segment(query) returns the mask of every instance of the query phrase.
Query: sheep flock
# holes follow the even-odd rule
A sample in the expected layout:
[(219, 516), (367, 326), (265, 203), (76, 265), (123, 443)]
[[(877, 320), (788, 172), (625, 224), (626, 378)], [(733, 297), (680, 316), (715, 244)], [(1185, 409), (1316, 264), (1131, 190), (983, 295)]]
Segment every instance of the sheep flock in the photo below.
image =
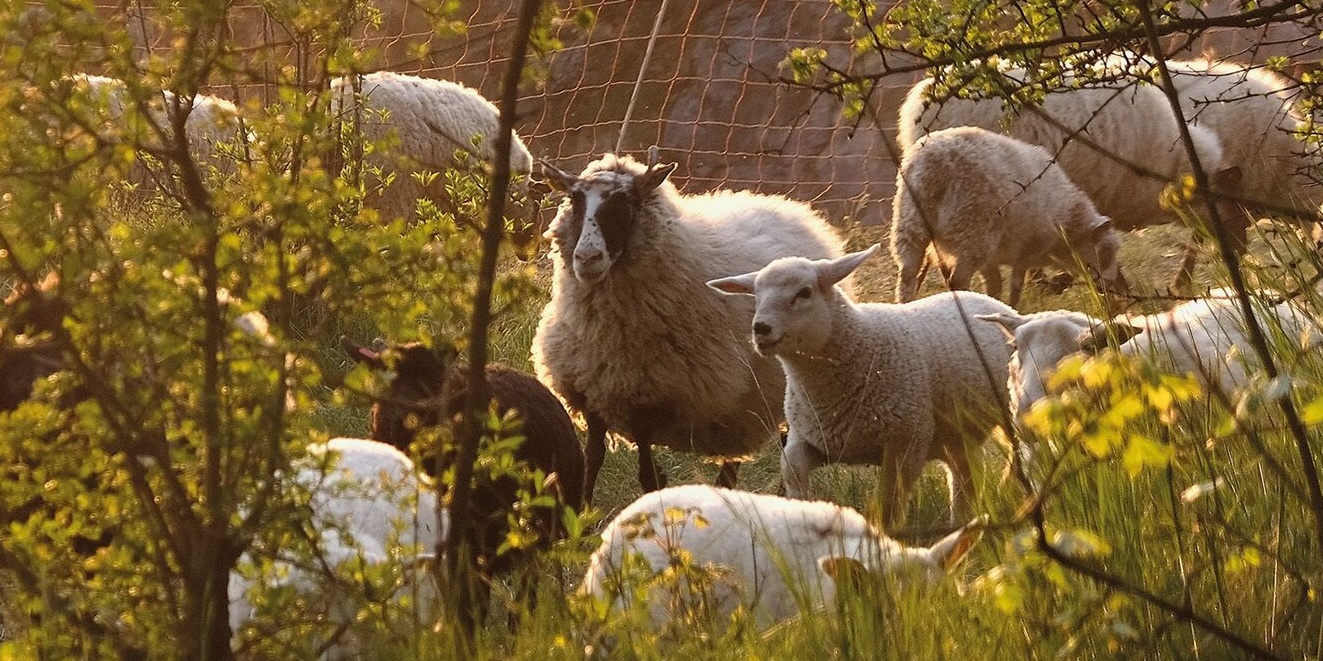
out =
[[(1077, 310), (1019, 311), (1028, 278), (1044, 266), (1076, 271), (1078, 285), (1101, 302), (1134, 292), (1118, 261), (1126, 231), (1180, 219), (1159, 201), (1165, 188), (1202, 167), (1235, 250), (1246, 250), (1249, 212), (1274, 204), (1314, 212), (1318, 202), (1296, 171), (1308, 164), (1291, 132), (1298, 124), (1280, 80), (1230, 63), (1170, 62), (1184, 127), (1157, 86), (1143, 81), (1153, 63), (1113, 58), (1098, 66), (1123, 75), (1083, 85), (1068, 71), (1066, 89), (1016, 109), (995, 98), (935, 98), (935, 77), (912, 86), (897, 117), (900, 153), (889, 245), (899, 283), (892, 303), (857, 293), (856, 274), (882, 246), (846, 252), (846, 235), (808, 202), (746, 191), (684, 192), (671, 179), (678, 166), (609, 152), (585, 164), (544, 165), (540, 173), (563, 198), (547, 231), (549, 296), (529, 349), (530, 372), (495, 364), (485, 366), (498, 418), (515, 421), (515, 461), (542, 478), (535, 484), (496, 479), (479, 486), (474, 565), (487, 585), (535, 568), (535, 557), (567, 533), (565, 512), (590, 509), (611, 437), (636, 450), (641, 497), (608, 516), (577, 592), (624, 610), (639, 584), (685, 562), (718, 568), (706, 603), (724, 618), (742, 607), (764, 628), (832, 603), (839, 582), (869, 575), (895, 576), (906, 591), (940, 582), (982, 534), (978, 489), (1013, 488), (978, 483), (987, 438), (1018, 436), (1024, 416), (1052, 395), (1051, 374), (1068, 357), (1107, 349), (1170, 372), (1187, 373), (1232, 409), (1253, 383), (1258, 361), (1247, 324), (1256, 321), (1299, 357), (1323, 341), (1317, 315), (1287, 297), (1256, 308), (1248, 320), (1234, 291), (1192, 296), (1163, 312), (1096, 316)], [(418, 568), (447, 548), (450, 517), (435, 488), (454, 458), (441, 444), (459, 422), (467, 370), (453, 349), (414, 343), (372, 348), (345, 340), (346, 356), (387, 384), (374, 394), (371, 438), (310, 443), (308, 452), (282, 480), (304, 492), (319, 559), (326, 565), (387, 567), (430, 610), (446, 591)], [(328, 89), (338, 128), (393, 145), (369, 160), (363, 204), (385, 218), (412, 218), (423, 199), (445, 204), (443, 179), (426, 184), (410, 174), (492, 161), (499, 113), (481, 94), (455, 83), (380, 72), (337, 78)], [(54, 284), (16, 291), (5, 304), (7, 324), (0, 334), (0, 409), (15, 410), (64, 359), (47, 341), (61, 314)], [(224, 175), (254, 136), (229, 100), (160, 92), (147, 114), (191, 113), (173, 144), (186, 144), (212, 174)], [(351, 629), (355, 614), (314, 571), (282, 556), (263, 566), (247, 556), (230, 579), (231, 624), (238, 634), (260, 610), (249, 599), (262, 584), (323, 596), (327, 617)], [(840, 504), (811, 500), (813, 470), (828, 464), (878, 465), (878, 522)], [(888, 536), (908, 521), (919, 475), (935, 460), (948, 475), (949, 518), (914, 545)], [(111, 126), (126, 113), (123, 82), (83, 75), (74, 84), (90, 102), (94, 126)], [(652, 452), (661, 446), (719, 464), (713, 485), (672, 485)], [(738, 464), (765, 452), (778, 452), (783, 496), (737, 489)], [(526, 553), (506, 551), (524, 490), (548, 495)], [(519, 176), (537, 178), (535, 141), (514, 136), (509, 158)], [(684, 601), (644, 594), (649, 621), (663, 628)], [(144, 182), (168, 178), (144, 164), (130, 176)], [(1027, 72), (1007, 68), (1004, 80), (1024, 84)], [(937, 266), (939, 288), (923, 279), (927, 264)], [(1003, 300), (1002, 266), (1011, 268)], [(986, 293), (969, 290), (979, 275)]]

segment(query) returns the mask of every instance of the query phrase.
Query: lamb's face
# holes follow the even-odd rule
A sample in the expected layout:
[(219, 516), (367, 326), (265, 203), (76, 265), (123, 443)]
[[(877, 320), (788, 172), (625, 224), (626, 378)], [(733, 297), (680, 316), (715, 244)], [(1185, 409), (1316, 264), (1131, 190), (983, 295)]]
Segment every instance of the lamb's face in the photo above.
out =
[(713, 280), (707, 283), (710, 287), (727, 294), (750, 294), (755, 296), (755, 313), (752, 326), (752, 338), (755, 349), (760, 355), (769, 356), (798, 354), (818, 355), (834, 332), (835, 309), (848, 303), (835, 288), (836, 284), (848, 277), (865, 259), (880, 248), (876, 244), (867, 249), (832, 260), (810, 260), (800, 257), (787, 257), (775, 260), (757, 272)]
[(832, 330), (832, 317), (830, 310), (833, 283), (823, 287), (812, 261), (801, 258), (783, 258), (772, 263), (758, 274), (755, 281), (755, 313), (752, 325), (752, 340), (756, 351), (761, 355), (769, 357), (779, 354), (817, 353), (830, 337)]
[(1029, 411), (1033, 404), (1046, 396), (1046, 382), (1059, 362), (1066, 357), (1080, 351), (1082, 340), (1090, 335), (1095, 325), (1101, 322), (1079, 312), (1058, 311), (1034, 315), (1012, 315), (1008, 314), (982, 315), (980, 319), (1000, 324), (1012, 338), (1013, 351), (1009, 368), (1008, 388), (1012, 407), (1017, 419)]

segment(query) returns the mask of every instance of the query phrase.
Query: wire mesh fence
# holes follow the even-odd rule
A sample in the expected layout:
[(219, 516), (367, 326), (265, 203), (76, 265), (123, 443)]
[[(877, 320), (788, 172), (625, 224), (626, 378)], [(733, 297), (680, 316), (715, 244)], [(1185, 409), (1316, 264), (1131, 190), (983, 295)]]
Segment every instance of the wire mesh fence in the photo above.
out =
[[(779, 193), (810, 201), (836, 222), (885, 223), (889, 218), (896, 168), (893, 140), (895, 116), (905, 90), (920, 74), (889, 76), (873, 98), (878, 121), (843, 118), (837, 99), (783, 82), (779, 64), (793, 47), (823, 47), (838, 60), (852, 58), (848, 23), (831, 0), (769, 0), (723, 3), (694, 0), (603, 0), (585, 3), (597, 18), (589, 28), (567, 25), (558, 30), (564, 46), (548, 56), (546, 79), (524, 87), (517, 129), (535, 155), (575, 172), (598, 154), (618, 149), (636, 155), (657, 144), (663, 160), (680, 164), (674, 179), (683, 191), (699, 192), (721, 187)], [(493, 99), (498, 93), (516, 13), (510, 2), (463, 0), (459, 12), (447, 17), (434, 16), (409, 0), (378, 0), (378, 21), (355, 28), (356, 43), (374, 52), (382, 69), (463, 82)], [(317, 46), (289, 29), (254, 1), (240, 0), (230, 10), (227, 39), (268, 54), (265, 65), (230, 83), (232, 94), (271, 97), (270, 82), (293, 67), (297, 80), (313, 79), (298, 67)], [(1296, 25), (1270, 25), (1253, 28), (1216, 28), (1171, 44), (1193, 55), (1210, 54), (1246, 62), (1262, 62), (1267, 56), (1313, 54), (1317, 35), (1302, 34)], [(157, 22), (154, 7), (139, 1), (99, 7), (110, 20), (126, 20), (144, 54), (170, 47), (171, 37)], [(1235, 11), (1232, 0), (1191, 8), (1196, 14), (1220, 15)], [(449, 20), (463, 26), (461, 31), (437, 30), (437, 24)]]

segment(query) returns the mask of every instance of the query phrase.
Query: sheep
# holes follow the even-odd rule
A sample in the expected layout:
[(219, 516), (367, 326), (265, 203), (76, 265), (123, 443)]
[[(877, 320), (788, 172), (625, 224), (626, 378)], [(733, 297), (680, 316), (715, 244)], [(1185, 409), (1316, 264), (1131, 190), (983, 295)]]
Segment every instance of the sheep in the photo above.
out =
[[(168, 90), (163, 90), (148, 99), (145, 107), (147, 120), (151, 123), (141, 144), (134, 146), (157, 158), (175, 151), (172, 135), (174, 124), (173, 115), (183, 113), (184, 136), (191, 156), (204, 174), (209, 172), (232, 173), (236, 162), (235, 149), (241, 148), (253, 140), (244, 129), (241, 116), (233, 103), (223, 98), (204, 94), (180, 95)], [(89, 122), (103, 135), (122, 131), (129, 104), (134, 102), (124, 81), (104, 76), (77, 74), (72, 79), (76, 93), (89, 104), (94, 113)], [(130, 182), (137, 184), (160, 183), (162, 174), (152, 171), (139, 160), (130, 176)]]
[[(408, 453), (418, 430), (442, 423), (461, 413), (467, 394), (467, 365), (457, 362), (458, 354), (453, 347), (430, 348), (418, 343), (407, 343), (377, 351), (341, 337), (342, 346), (354, 360), (375, 370), (395, 372), (387, 388), (374, 396), (369, 437)], [(518, 414), (519, 427), (509, 430), (525, 438), (514, 452), (514, 458), (531, 469), (541, 470), (548, 477), (549, 491), (556, 495), (560, 508), (536, 508), (534, 528), (541, 537), (540, 549), (562, 534), (560, 506), (581, 510), (583, 487), (583, 456), (574, 425), (559, 400), (534, 377), (503, 365), (489, 364), (486, 369), (487, 380), (500, 415), (512, 410)], [(471, 510), (473, 516), (468, 527), (475, 559), (485, 577), (508, 572), (528, 559), (516, 551), (497, 553), (509, 534), (508, 518), (522, 485), (510, 475), (495, 479), (479, 474)], [(434, 450), (423, 455), (421, 463), (425, 472), (434, 477), (454, 463), (450, 451), (443, 454), (440, 462)]]
[[(603, 531), (601, 546), (591, 556), (580, 592), (610, 601), (618, 610), (633, 599), (633, 591), (653, 582), (645, 598), (653, 626), (662, 626), (683, 607), (709, 608), (714, 622), (725, 622), (738, 605), (747, 607), (760, 627), (795, 616), (803, 605), (812, 608), (835, 601), (836, 582), (868, 570), (898, 578), (902, 587), (933, 581), (959, 561), (981, 534), (979, 524), (968, 525), (927, 548), (908, 548), (887, 537), (854, 510), (827, 502), (810, 502), (701, 485), (686, 485), (647, 493), (623, 509)], [(676, 585), (656, 580), (681, 562), (713, 578), (710, 585), (690, 579), (681, 571)]]
[(778, 358), (786, 373), (785, 413), (790, 432), (780, 460), (786, 495), (797, 498), (808, 497), (810, 470), (826, 463), (874, 464), (882, 466), (883, 484), (880, 494), (887, 518), (900, 522), (909, 492), (928, 459), (942, 460), (952, 473), (952, 514), (971, 512), (972, 479), (966, 442), (983, 440), (1000, 421), (1010, 350), (1000, 331), (972, 319), (975, 314), (1014, 313), (1012, 308), (990, 297), (972, 292), (945, 292), (905, 304), (856, 304), (836, 285), (879, 249), (878, 244), (834, 260), (780, 258), (758, 271), (710, 281), (708, 285), (727, 294), (755, 296), (756, 311), (752, 318), (752, 343), (760, 355)]
[[(1065, 90), (1049, 92), (1035, 107), (1009, 111), (1001, 98), (953, 98), (937, 103), (931, 98), (935, 80), (928, 77), (910, 88), (899, 112), (898, 143), (907, 152), (923, 134), (957, 126), (976, 126), (1046, 148), (1064, 172), (1121, 231), (1175, 220), (1176, 216), (1160, 207), (1160, 196), (1167, 183), (1193, 170), (1170, 104), (1160, 88), (1145, 82), (1118, 83), (1114, 82), (1087, 83), (1069, 71), (1061, 83)], [(1236, 191), (1243, 173), (1253, 165), (1227, 160), (1217, 133), (1200, 123), (1188, 127), (1195, 151), (1215, 190)], [(1219, 215), (1235, 250), (1244, 251), (1248, 218), (1224, 205), (1219, 208)], [(1009, 84), (1019, 86), (1028, 80), (1023, 69), (1008, 69), (1002, 72)], [(1193, 263), (1184, 263), (1179, 279), (1184, 282)], [(1134, 165), (1159, 176), (1137, 175)]]
[[(325, 569), (336, 570), (351, 562), (378, 566), (391, 564), (402, 582), (399, 594), (413, 595), (417, 609), (423, 613), (434, 612), (440, 602), (439, 592), (426, 571), (415, 571), (417, 563), (433, 560), (439, 543), (445, 540), (449, 530), (449, 515), (439, 507), (434, 487), (419, 475), (412, 461), (390, 445), (365, 439), (335, 438), (310, 448), (307, 456), (295, 464), (291, 482), (309, 493), (310, 528), (314, 531), (315, 558), (311, 569), (294, 559), (278, 558), (269, 575), (256, 571), (250, 554), (241, 559), (239, 568), (231, 572), (228, 586), (230, 625), (235, 636), (257, 613), (249, 594), (259, 585), (290, 586), (300, 592), (322, 598), (312, 602), (326, 609), (326, 615), (338, 626), (349, 627), (354, 621), (357, 600), (335, 594), (354, 585), (338, 585)], [(335, 656), (354, 657), (343, 640)]]
[(821, 258), (840, 254), (842, 241), (818, 213), (805, 204), (772, 195), (726, 191), (695, 195), (682, 195), (668, 179), (676, 164), (642, 166), (630, 157), (606, 153), (576, 176), (547, 167), (552, 183), (569, 193), (550, 228), (554, 272), (551, 299), (542, 311), (532, 348), (537, 376), (587, 419), (585, 498), (589, 503), (604, 456), (607, 429), (620, 432), (639, 448), (639, 482), (646, 492), (662, 484), (650, 451), (655, 444), (723, 460), (718, 484), (733, 486), (739, 460), (755, 452), (785, 419), (780, 403), (785, 379), (777, 363), (754, 353), (742, 335), (753, 305), (725, 299), (704, 287), (703, 282), (729, 272), (757, 268), (778, 257), (793, 255)]
[(1109, 218), (1098, 213), (1089, 197), (1071, 182), (1045, 149), (976, 127), (959, 127), (937, 131), (920, 138), (906, 151), (897, 176), (897, 192), (893, 204), (892, 253), (900, 273), (896, 301), (911, 302), (917, 295), (920, 268), (930, 242), (951, 289), (967, 289), (972, 274), (982, 271), (989, 295), (1000, 296), (1000, 264), (1012, 266), (1008, 303), (1014, 307), (1019, 301), (1026, 271), (1050, 260), (1069, 268), (1077, 258), (1109, 289), (1127, 287), (1116, 260), (1121, 241)]
[[(495, 158), (495, 143), (500, 130), (499, 109), (476, 91), (453, 81), (423, 78), (386, 71), (336, 78), (330, 84), (332, 114), (345, 128), (340, 131), (376, 142), (392, 136), (399, 141), (384, 154), (369, 156), (369, 169), (380, 169), (378, 180), (369, 180), (364, 202), (386, 218), (413, 217), (418, 199), (446, 200), (445, 178), (437, 175), (425, 184), (413, 173), (421, 171), (443, 172), (456, 166), (455, 151), (466, 151), (481, 163), (491, 163)], [(513, 135), (509, 156), (511, 172), (526, 175), (531, 173), (533, 158), (519, 135)], [(523, 210), (513, 209), (508, 212), (513, 217), (523, 214)]]
[[(999, 325), (1011, 340), (1014, 350), (1008, 374), (1008, 388), (1012, 412), (1018, 420), (1046, 395), (1046, 383), (1056, 365), (1065, 357), (1082, 351), (1095, 351), (1106, 344), (1100, 339), (1109, 331), (1119, 334), (1121, 354), (1149, 361), (1170, 372), (1194, 375), (1202, 386), (1217, 393), (1223, 401), (1232, 402), (1248, 383), (1257, 360), (1246, 331), (1240, 305), (1233, 292), (1217, 289), (1204, 298), (1183, 302), (1170, 310), (1153, 315), (1119, 316), (1110, 323), (1079, 312), (1060, 310), (1032, 314), (1002, 313), (979, 315), (980, 319)], [(1289, 300), (1256, 309), (1256, 318), (1270, 335), (1277, 330), (1298, 349), (1314, 347), (1320, 339), (1319, 323), (1299, 304)]]

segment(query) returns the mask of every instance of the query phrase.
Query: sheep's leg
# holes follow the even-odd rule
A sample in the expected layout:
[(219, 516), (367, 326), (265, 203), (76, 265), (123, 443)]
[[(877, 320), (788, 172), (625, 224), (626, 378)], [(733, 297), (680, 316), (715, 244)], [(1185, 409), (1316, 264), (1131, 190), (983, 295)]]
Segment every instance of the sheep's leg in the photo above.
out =
[(727, 488), (735, 488), (737, 481), (738, 471), (741, 464), (739, 461), (722, 461), (720, 467), (716, 481), (717, 486)]
[(952, 443), (948, 443), (943, 450), (942, 460), (950, 471), (952, 480), (950, 496), (951, 500), (951, 522), (963, 521), (974, 515), (975, 483), (968, 455), (968, 449), (961, 440), (955, 439)]
[(584, 492), (584, 501), (586, 505), (592, 503), (595, 485), (599, 472), (604, 461), (605, 451), (605, 438), (607, 430), (607, 425), (600, 415), (588, 411), (585, 415), (587, 426), (587, 443), (585, 451), (585, 473), (583, 486)]
[(881, 466), (882, 471), (880, 492), (880, 518), (886, 525), (888, 529), (893, 529), (903, 524), (907, 517), (908, 499), (913, 486), (921, 475), (926, 458), (913, 447), (886, 447), (883, 451)]
[(646, 440), (635, 440), (639, 455), (638, 462), (638, 478), (642, 489), (645, 493), (657, 490), (666, 486), (666, 476), (660, 472), (655, 463), (650, 442)]
[[(987, 294), (995, 298), (1001, 298), (1002, 285), (1000, 267), (994, 264), (986, 267), (981, 271), (985, 284)], [(1014, 282), (1014, 271), (1012, 271), (1012, 279), (1011, 286), (1012, 296), (1017, 291)]]
[(1007, 303), (1012, 307), (1016, 307), (1021, 297), (1026, 277), (1025, 269), (1022, 267), (1012, 267), (1010, 272), (1009, 289)]
[(954, 268), (949, 270), (946, 280), (949, 289), (954, 290), (968, 290), (971, 279), (976, 270), (970, 265), (970, 260), (965, 260), (956, 264)]
[(926, 272), (927, 262), (923, 251), (902, 250), (898, 256), (899, 278), (897, 288), (897, 302), (907, 302), (916, 299), (920, 283)]
[(819, 449), (794, 438), (793, 429), (791, 435), (781, 455), (781, 472), (786, 496), (790, 498), (805, 499), (809, 494), (809, 475), (812, 470), (826, 463), (826, 458)]

